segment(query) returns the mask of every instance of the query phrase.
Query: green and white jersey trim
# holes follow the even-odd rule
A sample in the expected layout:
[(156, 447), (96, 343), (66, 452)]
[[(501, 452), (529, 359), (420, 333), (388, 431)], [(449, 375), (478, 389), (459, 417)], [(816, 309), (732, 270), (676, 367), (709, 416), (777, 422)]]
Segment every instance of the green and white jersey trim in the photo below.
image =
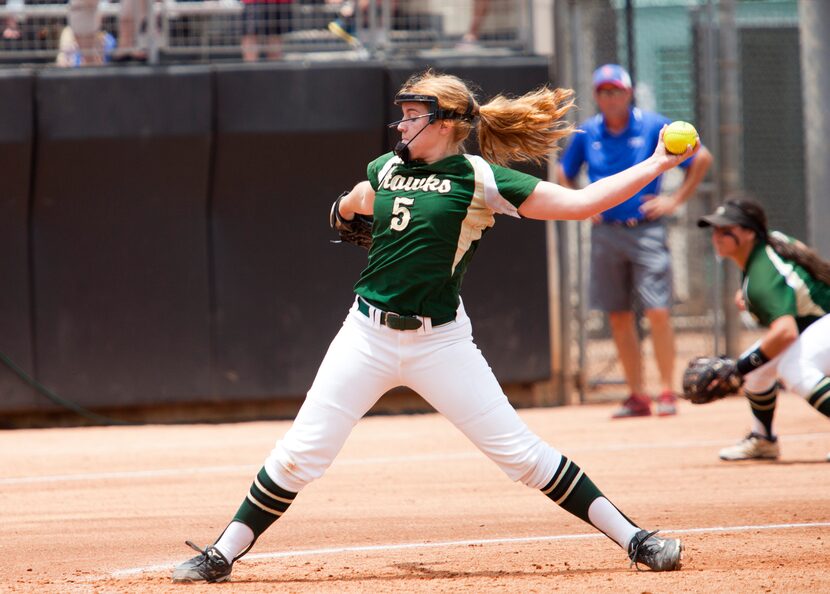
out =
[(467, 215), (462, 222), (456, 252), (451, 271), (454, 274), (458, 265), (469, 251), (471, 245), (480, 240), (485, 230), (494, 226), (495, 220), (493, 213), (505, 214), (512, 217), (521, 218), (516, 207), (504, 198), (499, 192), (495, 176), (490, 164), (478, 155), (463, 155), (472, 166), (474, 174), (474, 188), (473, 195), (467, 210)]
[[(388, 159), (378, 172), (374, 181), (370, 176), (370, 181), (373, 188), (377, 191), (379, 184), (387, 180), (391, 172), (392, 168), (403, 163), (402, 159), (395, 155)], [(370, 171), (371, 169), (371, 163), (370, 165)]]
[[(793, 315), (801, 332), (811, 323), (826, 314), (830, 309), (830, 287), (814, 278), (802, 267), (795, 262), (782, 258), (769, 244), (759, 244), (750, 255), (744, 275), (742, 289), (749, 311), (761, 325), (768, 326), (776, 319), (785, 315)], [(780, 239), (792, 242), (791, 238), (779, 232), (772, 232)]]
[(483, 159), (468, 155), (463, 155), (473, 167), (474, 175), (473, 193), (466, 211), (466, 215), (461, 223), (450, 274), (454, 275), (464, 256), (470, 252), (471, 246), (480, 240), (486, 230), (494, 226), (495, 220), (492, 210), (487, 207), (486, 196), (490, 193), (498, 191), (495, 185), (495, 179), (489, 166)]
[(766, 247), (767, 254), (774, 266), (785, 279), (788, 285), (792, 288), (795, 293), (796, 301), (796, 311), (798, 316), (822, 316), (827, 313), (823, 308), (813, 301), (809, 288), (805, 280), (801, 277), (793, 264), (782, 259), (770, 246)]
[(405, 163), (390, 153), (369, 163), (367, 176), (375, 192), (373, 238), (368, 264), (355, 287), (357, 293), (381, 309), (407, 315), (450, 317), (458, 307), (461, 282), (479, 242), (488, 229), (494, 226), (496, 213), (518, 217), (518, 208), (540, 181), (536, 177), (488, 163), (482, 157), (471, 155), (453, 155), (435, 163), (413, 162)]
[(480, 156), (464, 154), (464, 156), (471, 164), (475, 173), (475, 191), (476, 197), (483, 197), (487, 206), (496, 213), (503, 214), (517, 218), (521, 218), (518, 212), (518, 208), (503, 197), (500, 193), (492, 166)]

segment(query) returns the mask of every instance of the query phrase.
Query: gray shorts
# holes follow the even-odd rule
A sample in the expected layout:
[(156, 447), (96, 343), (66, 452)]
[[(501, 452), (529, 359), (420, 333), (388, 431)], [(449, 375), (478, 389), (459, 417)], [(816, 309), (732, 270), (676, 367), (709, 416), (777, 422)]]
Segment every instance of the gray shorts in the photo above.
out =
[(669, 308), (672, 303), (672, 282), (671, 259), (667, 243), (667, 228), (662, 221), (653, 221), (633, 227), (599, 224), (592, 226), (591, 239), (590, 303), (592, 308), (607, 312), (632, 311), (637, 298), (644, 309)]

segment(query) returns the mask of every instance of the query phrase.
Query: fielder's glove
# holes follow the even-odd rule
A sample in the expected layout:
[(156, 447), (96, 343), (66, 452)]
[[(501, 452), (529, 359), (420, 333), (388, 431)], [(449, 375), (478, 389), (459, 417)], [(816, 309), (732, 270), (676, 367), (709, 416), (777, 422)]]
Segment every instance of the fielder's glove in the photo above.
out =
[(368, 250), (372, 244), (372, 233), (373, 217), (359, 214), (355, 214), (353, 220), (346, 220), (342, 218), (339, 209), (340, 201), (350, 192), (344, 192), (334, 201), (330, 213), (329, 221), (331, 228), (335, 230), (338, 234), (341, 242), (350, 243)]
[(737, 370), (735, 360), (725, 357), (699, 357), (690, 361), (683, 375), (683, 397), (695, 404), (705, 404), (737, 392), (743, 384), (743, 378)]

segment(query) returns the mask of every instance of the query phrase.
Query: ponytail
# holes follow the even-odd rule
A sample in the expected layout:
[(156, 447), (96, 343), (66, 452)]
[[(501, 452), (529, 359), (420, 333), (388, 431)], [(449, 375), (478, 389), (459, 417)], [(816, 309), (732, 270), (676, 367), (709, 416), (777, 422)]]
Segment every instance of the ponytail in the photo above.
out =
[(768, 235), (767, 242), (778, 255), (785, 259), (793, 261), (805, 269), (814, 278), (826, 284), (830, 285), (830, 262), (822, 259), (815, 251), (799, 241), (791, 242), (787, 237), (780, 233), (773, 232)]
[(738, 192), (725, 202), (734, 205), (748, 217), (750, 225), (740, 224), (755, 231), (758, 241), (766, 243), (781, 257), (794, 262), (805, 269), (812, 277), (830, 286), (830, 263), (822, 259), (815, 251), (799, 241), (790, 241), (787, 236), (779, 232), (769, 232), (766, 214), (760, 204), (746, 194)]
[(464, 153), (464, 142), (473, 130), (477, 130), (481, 154), (489, 162), (506, 166), (513, 162), (529, 161), (541, 164), (556, 147), (559, 140), (571, 134), (573, 126), (564, 121), (564, 117), (574, 104), (572, 90), (543, 87), (517, 98), (510, 99), (502, 95), (498, 95), (486, 104), (479, 106), (469, 85), (454, 75), (438, 74), (429, 69), (409, 77), (398, 93), (430, 95), (437, 98), (438, 105), (443, 112), (457, 115), (452, 119), (454, 128), (453, 140), (458, 151)]
[(565, 114), (574, 106), (573, 90), (543, 87), (514, 99), (509, 99), (501, 95), (497, 96), (479, 108), (478, 138), (482, 155), (487, 161), (506, 166), (511, 162), (530, 161), (538, 164), (548, 157), (550, 152), (556, 150), (559, 140), (573, 133), (573, 126), (564, 121)]

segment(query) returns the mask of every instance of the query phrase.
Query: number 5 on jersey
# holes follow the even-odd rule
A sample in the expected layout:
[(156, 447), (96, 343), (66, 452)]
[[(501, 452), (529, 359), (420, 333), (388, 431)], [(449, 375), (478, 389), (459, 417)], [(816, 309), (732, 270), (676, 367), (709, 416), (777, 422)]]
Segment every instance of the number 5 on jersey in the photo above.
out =
[(408, 225), (411, 219), (410, 207), (414, 204), (415, 199), (406, 197), (395, 197), (392, 212), (392, 217), (390, 225), (391, 229), (398, 231), (403, 231)]

